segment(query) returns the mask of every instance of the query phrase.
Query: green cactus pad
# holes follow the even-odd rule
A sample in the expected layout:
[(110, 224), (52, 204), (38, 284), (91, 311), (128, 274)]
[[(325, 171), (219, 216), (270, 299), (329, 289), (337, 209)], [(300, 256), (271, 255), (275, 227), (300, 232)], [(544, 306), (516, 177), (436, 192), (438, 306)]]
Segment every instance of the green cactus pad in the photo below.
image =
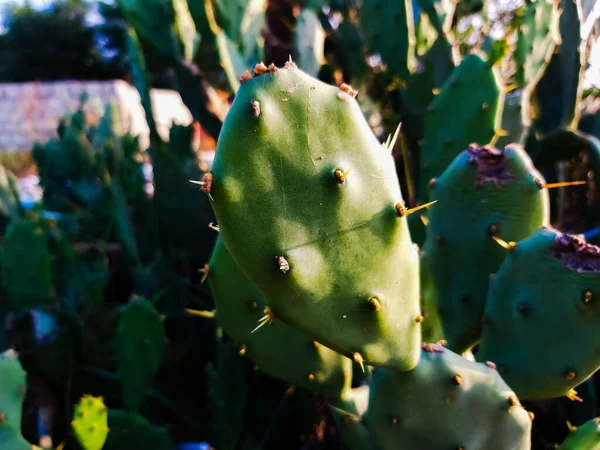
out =
[(516, 72), (515, 79), (521, 87), (531, 90), (538, 82), (550, 60), (558, 39), (558, 23), (559, 17), (557, 0), (527, 0), (516, 45), (514, 56)]
[(134, 411), (138, 409), (152, 385), (155, 374), (160, 366), (163, 357), (166, 341), (163, 320), (154, 307), (148, 300), (141, 298), (132, 298), (123, 310), (116, 336), (116, 346), (118, 370), (122, 387), (125, 408)]
[(566, 235), (552, 229), (541, 229), (531, 236), (517, 243), (514, 249), (508, 255), (491, 283), (485, 310), (485, 322), (479, 349), (475, 356), (479, 360), (489, 360), (494, 362), (505, 380), (522, 399), (543, 399), (563, 396), (590, 377), (600, 366), (600, 248), (587, 244), (582, 236)]
[(500, 76), (489, 64), (477, 55), (469, 54), (453, 72), (429, 107), (429, 112), (426, 118), (424, 134), (421, 150), (421, 169), (419, 185), (419, 197), (423, 200), (427, 196), (429, 180), (440, 175), (459, 153), (472, 143), (483, 145), (490, 143), (500, 126), (503, 104), (503, 89)]
[(432, 292), (423, 292), (423, 296), (433, 295), (434, 299), (426, 299), (426, 303), (437, 303), (448, 347), (458, 353), (462, 353), (478, 341), (481, 331), (481, 320), (484, 310), (490, 276), (498, 270), (507, 253), (493, 238), (497, 237), (508, 243), (523, 239), (549, 222), (549, 198), (541, 176), (534, 168), (529, 157), (522, 148), (516, 145), (499, 150), (487, 146), (483, 147), (472, 145), (459, 155), (438, 179), (431, 183), (431, 199), (439, 201), (429, 210), (426, 242), (423, 247), (430, 269), (434, 288)]
[(470, 361), (446, 349), (441, 344), (424, 344), (424, 350), (418, 365), (414, 370), (402, 373), (386, 368), (376, 370), (373, 377), (368, 410), (363, 420), (379, 450), (397, 450), (400, 444), (403, 450), (439, 449), (506, 450), (530, 450), (531, 420), (527, 412), (519, 403), (518, 399), (493, 367)]
[(0, 449), (5, 450), (32, 450), (32, 445), (24, 439), (21, 433), (22, 409), (26, 390), (26, 374), (19, 361), (17, 354), (10, 350), (0, 354)]
[(209, 264), (210, 268), (208, 278), (217, 310), (217, 317), (219, 324), (232, 340), (240, 346), (240, 352), (250, 358), (263, 372), (291, 384), (296, 385), (337, 398), (350, 387), (352, 368), (351, 360), (313, 341), (300, 332), (277, 320), (252, 333), (264, 315), (263, 310), (266, 305), (261, 295), (233, 261), (222, 240), (218, 239)]
[(572, 430), (566, 440), (560, 445), (559, 450), (600, 450), (600, 418), (595, 418)]
[(274, 316), (305, 333), (312, 339), (344, 355), (368, 364), (393, 366), (407, 371), (416, 365), (419, 356), (420, 336), (418, 292), (419, 288), (418, 255), (411, 242), (394, 165), (388, 146), (377, 141), (347, 87), (341, 90), (314, 79), (290, 64), (245, 82), (236, 96), (219, 138), (213, 169), (210, 194), (223, 238), (234, 260), (264, 295)]
[(372, 53), (378, 53), (392, 75), (405, 79), (409, 76), (414, 64), (414, 47), (416, 43), (412, 0), (387, 1), (381, 0), (370, 0), (363, 2), (360, 13), (360, 25), (368, 47)]
[(17, 312), (36, 308), (42, 305), (47, 305), (53, 301), (54, 291), (52, 279), (52, 263), (51, 256), (48, 250), (44, 230), (35, 223), (24, 219), (13, 220), (7, 230), (1, 252), (1, 275), (3, 286), (7, 295), (7, 301), (11, 310)]
[(86, 394), (75, 407), (72, 426), (75, 436), (80, 445), (86, 450), (101, 450), (105, 443), (109, 431), (107, 423), (108, 417), (108, 409), (105, 405), (102, 397), (93, 397)]
[(294, 36), (294, 56), (297, 64), (303, 71), (312, 76), (317, 77), (324, 59), (324, 52), (325, 33), (317, 15), (312, 9), (304, 8), (301, 12), (297, 20)]
[(108, 421), (109, 431), (106, 443), (103, 450), (130, 450), (134, 449), (155, 450), (174, 450), (174, 446), (171, 441), (168, 431), (161, 427), (155, 426), (149, 422), (143, 417), (137, 413), (118, 410), (109, 410), (108, 415)]

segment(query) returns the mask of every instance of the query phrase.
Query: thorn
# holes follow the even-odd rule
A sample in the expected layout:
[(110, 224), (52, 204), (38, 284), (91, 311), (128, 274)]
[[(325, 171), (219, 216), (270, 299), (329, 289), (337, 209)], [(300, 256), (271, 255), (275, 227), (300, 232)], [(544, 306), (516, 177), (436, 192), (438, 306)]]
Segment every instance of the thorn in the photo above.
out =
[(297, 65), (292, 61), (292, 57), (290, 53), (288, 61), (284, 64), (284, 68), (289, 69), (296, 69), (297, 67)]
[(369, 300), (369, 302), (375, 311), (381, 311), (383, 308), (381, 304), (376, 297), (371, 297)]
[(199, 269), (199, 273), (203, 274), (200, 280), (200, 284), (203, 284), (206, 280), (209, 274), (209, 270), (210, 268), (209, 264), (204, 264), (203, 268)]
[(347, 177), (351, 170), (352, 169), (348, 169), (348, 170), (344, 172), (340, 169), (336, 169), (334, 172), (334, 175), (336, 179), (337, 179), (339, 183), (344, 183)]
[(546, 189), (551, 189), (555, 188), (572, 186), (581, 185), (587, 184), (587, 181), (575, 181), (571, 182), (561, 182), (546, 184), (542, 187), (548, 188)]
[(295, 385), (292, 385), (286, 390), (285, 395), (287, 397), (289, 397), (293, 395), (295, 391), (296, 387)]
[(454, 384), (455, 384), (459, 386), (463, 384), (463, 379), (457, 373), (455, 376), (454, 374), (453, 380)]
[(276, 317), (274, 313), (271, 310), (269, 306), (266, 306), (264, 310), (265, 316), (258, 320), (259, 325), (251, 332), (251, 334), (258, 330), (259, 329), (266, 324), (269, 324), (274, 321)]
[(583, 402), (583, 398), (582, 400), (577, 394), (577, 391), (573, 390), (575, 389), (570, 389), (566, 395), (566, 397), (573, 401)]
[(215, 225), (212, 221), (211, 223), (209, 223), (208, 227), (212, 229), (217, 232), (220, 232), (219, 225)]
[(214, 200), (211, 195), (212, 186), (214, 178), (214, 176), (212, 172), (208, 172), (203, 175), (203, 176), (201, 181), (189, 180), (191, 183), (200, 185), (203, 192), (205, 192), (209, 197), (212, 202)]
[(242, 356), (246, 355), (247, 347), (244, 343), (244, 345), (242, 345), (239, 351), (239, 355)]
[(492, 236), (492, 240), (493, 239), (502, 247), (507, 250), (512, 251), (516, 248), (516, 243), (512, 241), (511, 242), (507, 242), (496, 236)]
[(527, 411), (529, 417), (531, 421), (533, 421), (535, 417), (535, 414), (533, 412), (529, 411)]
[(398, 137), (402, 126), (402, 122), (401, 124), (400, 122), (393, 136), (392, 135), (388, 136), (387, 149), (391, 152), (395, 146)]
[(566, 423), (568, 428), (570, 432), (575, 432), (577, 429), (577, 427), (572, 425), (570, 421), (567, 420)]
[(498, 137), (505, 137), (509, 135), (508, 131), (501, 129), (496, 129), (498, 130), (494, 130), (494, 135)]
[(279, 270), (284, 273), (286, 273), (290, 270), (290, 266), (288, 262), (285, 258), (284, 256), (277, 256), (276, 259), (277, 263), (279, 266)]
[(420, 218), (424, 225), (424, 226), (428, 226), (429, 224), (429, 219), (424, 215), (420, 215)]
[(437, 200), (435, 200), (425, 204), (417, 206), (413, 208), (407, 209), (404, 204), (400, 202), (395, 205), (396, 211), (399, 217), (403, 217), (411, 214), (422, 209), (428, 208), (430, 206), (437, 202)]
[(267, 67), (268, 72), (272, 73), (276, 73), (280, 70), (274, 65), (276, 64), (272, 63)]
[(357, 352), (356, 351), (353, 355), (353, 360), (360, 365), (361, 368), (363, 373), (365, 372), (364, 365), (364, 360), (361, 354)]
[(203, 311), (190, 309), (186, 308), (185, 311), (186, 311), (190, 314), (196, 316), (209, 319), (215, 318), (215, 311)]

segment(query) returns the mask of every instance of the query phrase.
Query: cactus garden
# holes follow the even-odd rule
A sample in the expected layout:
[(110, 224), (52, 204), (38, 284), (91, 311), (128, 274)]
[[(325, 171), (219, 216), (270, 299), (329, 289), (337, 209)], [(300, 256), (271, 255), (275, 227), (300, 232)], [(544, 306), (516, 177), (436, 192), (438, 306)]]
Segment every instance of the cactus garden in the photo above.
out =
[[(0, 166), (0, 450), (550, 450), (600, 450), (600, 187), (600, 91), (585, 83), (592, 45), (600, 36), (600, 26), (588, 27), (581, 0), (526, 0), (512, 4), (485, 0), (117, 0), (126, 25), (127, 61), (146, 116), (150, 145), (141, 149), (138, 136), (118, 130), (118, 109), (108, 103), (98, 124), (86, 120), (87, 97), (59, 122), (56, 137), (31, 149), (44, 194), (39, 204), (23, 205), (14, 173)], [(173, 84), (195, 120), (216, 142), (214, 161), (201, 162), (193, 126), (173, 124), (167, 140), (158, 133), (148, 68), (150, 53), (169, 67)]]

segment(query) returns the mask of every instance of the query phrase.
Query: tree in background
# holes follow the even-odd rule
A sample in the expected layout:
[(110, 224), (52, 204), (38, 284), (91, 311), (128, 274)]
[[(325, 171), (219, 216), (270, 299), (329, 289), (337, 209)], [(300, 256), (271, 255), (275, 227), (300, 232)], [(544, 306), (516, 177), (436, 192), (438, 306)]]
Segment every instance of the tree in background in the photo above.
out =
[(0, 80), (12, 82), (62, 80), (66, 79), (81, 79), (92, 80), (122, 78), (126, 76), (127, 71), (119, 56), (121, 43), (125, 37), (119, 36), (117, 24), (113, 22), (98, 29), (85, 23), (89, 7), (83, 0), (57, 0), (48, 9), (38, 10), (27, 4), (21, 6), (13, 5), (6, 8), (4, 12), (6, 33), (0, 38)]

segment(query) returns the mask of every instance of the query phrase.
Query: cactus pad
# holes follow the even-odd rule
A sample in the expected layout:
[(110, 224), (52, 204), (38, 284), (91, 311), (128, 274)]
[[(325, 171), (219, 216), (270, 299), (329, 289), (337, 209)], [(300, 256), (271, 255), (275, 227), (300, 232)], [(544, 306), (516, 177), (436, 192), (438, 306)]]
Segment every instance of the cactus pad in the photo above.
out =
[(600, 450), (600, 418), (595, 418), (572, 430), (566, 440), (560, 445), (559, 450)]
[(227, 116), (218, 143), (213, 169), (211, 197), (222, 235), (234, 260), (263, 294), (273, 315), (304, 332), (311, 338), (357, 361), (409, 370), (418, 361), (420, 341), (418, 287), (419, 281), (418, 255), (411, 242), (398, 181), (389, 148), (377, 141), (353, 97), (357, 93), (346, 85), (338, 89), (306, 75), (291, 62), (284, 68), (257, 66), (255, 72), (264, 74), (246, 81), (241, 87)]
[(537, 399), (552, 398), (566, 395), (593, 374), (600, 366), (600, 276), (600, 248), (587, 244), (582, 236), (566, 235), (552, 229), (541, 229), (531, 236), (519, 242), (506, 258), (491, 283), (485, 310), (485, 322), (479, 350), (476, 354), (477, 360), (489, 360), (494, 362), (505, 380), (522, 399)]
[(419, 197), (422, 199), (427, 197), (427, 185), (431, 179), (440, 175), (459, 153), (472, 143), (484, 145), (490, 142), (499, 128), (503, 106), (503, 93), (499, 73), (478, 55), (470, 54), (455, 69), (429, 107), (429, 112), (426, 118), (424, 134), (421, 150), (421, 170), (419, 186)]
[(108, 417), (109, 432), (104, 450), (129, 450), (133, 449), (156, 450), (175, 450), (168, 432), (166, 429), (153, 425), (140, 415), (136, 413), (118, 410), (109, 410)]
[(531, 419), (514, 394), (493, 367), (469, 361), (437, 344), (424, 344), (424, 350), (418, 365), (414, 370), (402, 373), (386, 368), (375, 370), (369, 401), (369, 408), (364, 419), (366, 426), (380, 450), (396, 450), (401, 442), (402, 449), (411, 450), (432, 449), (456, 449), (517, 450), (530, 449)]
[(21, 433), (22, 408), (26, 391), (26, 374), (21, 365), (16, 353), (10, 350), (0, 354), (0, 449), (5, 450), (32, 450), (32, 445), (25, 440)]
[(72, 425), (73, 430), (79, 444), (86, 450), (101, 450), (105, 443), (109, 430), (107, 425), (108, 415), (108, 410), (103, 401), (102, 397), (95, 398), (86, 394), (75, 407)]
[(264, 315), (263, 310), (266, 305), (261, 295), (233, 261), (222, 240), (218, 238), (210, 263), (208, 279), (216, 305), (218, 322), (231, 339), (240, 346), (240, 353), (248, 356), (263, 372), (291, 384), (296, 385), (337, 398), (344, 390), (349, 389), (353, 361), (313, 341), (298, 331), (278, 320), (251, 333), (258, 325), (259, 319)]
[[(544, 187), (541, 175), (535, 170), (529, 157), (521, 147), (514, 145), (501, 150), (473, 145), (459, 155), (441, 176), (431, 184), (431, 198), (438, 200), (428, 213), (427, 237), (423, 250), (429, 266), (434, 287), (433, 292), (423, 292), (423, 296), (433, 295), (437, 301), (439, 313), (449, 348), (458, 353), (462, 353), (478, 341), (481, 331), (481, 320), (484, 310), (490, 276), (497, 271), (508, 252), (494, 240), (494, 236), (508, 242), (524, 239), (549, 221), (549, 207), (548, 192)], [(425, 299), (431, 304), (436, 300)]]
[(134, 411), (138, 409), (152, 385), (155, 374), (161, 363), (165, 347), (165, 334), (163, 320), (148, 300), (141, 298), (132, 298), (124, 308), (121, 317), (116, 338), (117, 361), (124, 399), (125, 408)]

